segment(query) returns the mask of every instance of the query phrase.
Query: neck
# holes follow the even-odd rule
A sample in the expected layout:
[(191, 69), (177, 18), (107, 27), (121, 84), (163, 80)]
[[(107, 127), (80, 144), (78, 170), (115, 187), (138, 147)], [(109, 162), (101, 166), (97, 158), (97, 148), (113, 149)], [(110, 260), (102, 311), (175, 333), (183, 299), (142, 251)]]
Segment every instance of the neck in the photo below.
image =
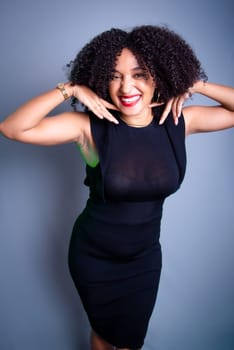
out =
[(127, 125), (135, 127), (144, 127), (148, 125), (152, 122), (153, 118), (153, 115), (151, 110), (149, 111), (151, 112), (144, 116), (131, 116), (121, 115), (120, 117)]

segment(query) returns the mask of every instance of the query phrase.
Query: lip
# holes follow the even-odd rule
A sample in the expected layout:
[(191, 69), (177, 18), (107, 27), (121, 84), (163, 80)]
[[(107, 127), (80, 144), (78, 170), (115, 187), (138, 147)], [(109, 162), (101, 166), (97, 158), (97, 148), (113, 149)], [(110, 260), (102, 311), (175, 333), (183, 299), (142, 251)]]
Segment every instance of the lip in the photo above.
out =
[(138, 102), (140, 100), (141, 96), (140, 94), (137, 94), (133, 95), (127, 95), (119, 96), (119, 100), (121, 104), (125, 107), (131, 107), (135, 106)]

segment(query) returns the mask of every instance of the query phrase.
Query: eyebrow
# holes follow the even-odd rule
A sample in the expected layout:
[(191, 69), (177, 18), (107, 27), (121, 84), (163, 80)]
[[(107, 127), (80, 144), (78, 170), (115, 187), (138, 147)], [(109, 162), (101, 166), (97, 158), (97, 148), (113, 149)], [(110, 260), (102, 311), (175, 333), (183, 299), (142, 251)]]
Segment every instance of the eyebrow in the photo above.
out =
[[(132, 71), (141, 70), (146, 71), (146, 69), (140, 66), (136, 66), (138, 67), (135, 67), (131, 69)], [(114, 69), (111, 71), (114, 72), (120, 73), (118, 70)]]

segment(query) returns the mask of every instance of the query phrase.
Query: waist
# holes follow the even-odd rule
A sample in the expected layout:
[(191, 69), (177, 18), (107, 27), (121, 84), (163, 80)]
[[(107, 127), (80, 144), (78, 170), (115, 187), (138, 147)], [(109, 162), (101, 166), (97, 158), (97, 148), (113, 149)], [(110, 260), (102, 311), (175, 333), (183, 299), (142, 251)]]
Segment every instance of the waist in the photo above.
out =
[(95, 199), (89, 198), (85, 209), (89, 214), (100, 221), (112, 224), (127, 224), (132, 225), (150, 222), (156, 219), (160, 220), (162, 216), (162, 211), (164, 199), (156, 200), (158, 201), (140, 202), (118, 202), (106, 201)]

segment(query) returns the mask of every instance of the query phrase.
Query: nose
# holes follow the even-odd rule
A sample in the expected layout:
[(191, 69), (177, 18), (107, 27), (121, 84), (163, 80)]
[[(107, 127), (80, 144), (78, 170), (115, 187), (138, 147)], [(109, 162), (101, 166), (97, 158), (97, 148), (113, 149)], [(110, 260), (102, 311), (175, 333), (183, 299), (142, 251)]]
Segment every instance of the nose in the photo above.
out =
[(126, 95), (131, 92), (132, 86), (132, 81), (131, 77), (130, 77), (127, 76), (122, 78), (121, 83), (120, 89), (121, 93)]

